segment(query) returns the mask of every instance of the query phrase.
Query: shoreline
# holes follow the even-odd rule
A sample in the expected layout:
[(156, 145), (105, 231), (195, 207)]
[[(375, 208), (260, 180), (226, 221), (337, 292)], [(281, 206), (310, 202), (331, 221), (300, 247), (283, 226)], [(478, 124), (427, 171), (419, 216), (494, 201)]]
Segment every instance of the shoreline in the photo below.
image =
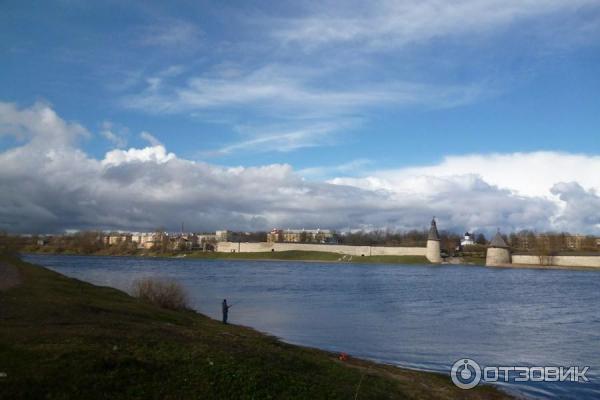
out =
[[(0, 337), (10, 339), (0, 352), (9, 362), (2, 366), (8, 377), (0, 388), (13, 398), (30, 397), (34, 394), (47, 393), (67, 397), (91, 380), (97, 384), (91, 397), (126, 397), (124, 390), (136, 389), (160, 397), (187, 397), (190, 393), (210, 398), (238, 398), (259, 393), (258, 397), (296, 398), (351, 398), (358, 396), (357, 381), (363, 382), (359, 398), (431, 398), (510, 399), (515, 395), (492, 385), (482, 385), (467, 392), (454, 386), (448, 374), (408, 368), (352, 357), (340, 359), (340, 353), (287, 343), (255, 329), (237, 325), (225, 325), (192, 310), (173, 311), (146, 304), (116, 289), (96, 286), (23, 261), (0, 257), (0, 261), (17, 268), (24, 278), (19, 286), (0, 292), (0, 301), (8, 312), (1, 316)], [(157, 382), (152, 372), (156, 367), (164, 376)], [(51, 347), (39, 347), (34, 343), (50, 343)]]
[(155, 253), (125, 254), (107, 254), (97, 253), (85, 254), (69, 252), (57, 252), (25, 251), (21, 254), (30, 255), (46, 255), (73, 256), (120, 257), (159, 258), (169, 259), (202, 260), (245, 261), (278, 262), (292, 261), (297, 262), (353, 264), (384, 264), (407, 265), (443, 265), (429, 262), (424, 256), (351, 256), (330, 252), (323, 252), (301, 251), (291, 250), (293, 251), (267, 252), (217, 253), (219, 252), (202, 253), (163, 254)]
[(547, 270), (570, 270), (593, 271), (600, 271), (600, 268), (596, 267), (582, 266), (569, 266), (547, 265), (523, 264), (514, 264), (505, 264), (488, 267), (491, 268), (505, 268), (524, 269)]
[[(325, 259), (296, 257), (273, 257), (267, 258), (252, 256), (259, 254), (274, 254), (272, 253), (185, 253), (183, 255), (147, 254), (84, 254), (65, 252), (60, 253), (48, 252), (36, 252), (26, 251), (24, 255), (72, 256), (117, 257), (133, 257), (154, 259), (158, 258), (169, 259), (196, 260), (205, 260), (269, 262), (296, 262), (342, 264), (365, 264), (398, 265), (445, 266), (466, 266), (496, 268), (528, 269), (543, 270), (569, 270), (592, 271), (600, 271), (599, 267), (579, 266), (569, 266), (522, 264), (506, 264), (490, 266), (480, 263), (468, 261), (464, 262), (453, 262), (431, 263), (423, 257), (415, 256), (376, 256), (352, 257), (345, 259), (340, 253), (327, 253), (329, 258)], [(303, 253), (307, 255), (314, 252), (292, 251), (275, 252), (275, 254), (293, 253), (298, 254)]]

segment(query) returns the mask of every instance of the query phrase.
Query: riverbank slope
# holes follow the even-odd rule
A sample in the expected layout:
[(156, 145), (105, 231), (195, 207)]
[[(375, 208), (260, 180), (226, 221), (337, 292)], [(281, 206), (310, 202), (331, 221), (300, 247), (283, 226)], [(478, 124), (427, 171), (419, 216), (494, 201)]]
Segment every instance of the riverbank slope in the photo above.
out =
[(186, 255), (187, 258), (210, 259), (260, 260), (289, 261), (315, 261), (338, 262), (361, 263), (376, 263), (399, 264), (431, 264), (425, 256), (393, 255), (359, 256), (353, 256), (330, 252), (293, 250), (288, 251), (268, 252), (236, 252), (230, 253), (208, 252), (194, 252)]
[(90, 253), (81, 253), (67, 250), (63, 251), (47, 251), (36, 249), (27, 248), (22, 250), (27, 254), (89, 255), (108, 256), (164, 257), (177, 258), (212, 259), (240, 260), (281, 261), (314, 261), (357, 263), (414, 264), (431, 264), (425, 256), (395, 255), (355, 256), (341, 254), (332, 252), (295, 250), (272, 252), (204, 252), (200, 251), (186, 252), (170, 252), (164, 253), (152, 251), (138, 251), (122, 253), (108, 249)]
[(493, 399), (510, 398), (492, 387), (482, 387), (467, 391), (455, 388), (447, 376), (380, 365), (352, 358), (341, 362), (333, 353), (290, 345), (245, 327), (222, 324), (192, 311), (170, 311), (146, 304), (115, 289), (91, 285), (15, 259), (2, 257), (0, 262), (18, 270), (20, 284), (0, 292), (0, 373), (0, 398), (207, 398), (224, 399), (265, 398), (394, 399), (450, 399), (454, 398)]

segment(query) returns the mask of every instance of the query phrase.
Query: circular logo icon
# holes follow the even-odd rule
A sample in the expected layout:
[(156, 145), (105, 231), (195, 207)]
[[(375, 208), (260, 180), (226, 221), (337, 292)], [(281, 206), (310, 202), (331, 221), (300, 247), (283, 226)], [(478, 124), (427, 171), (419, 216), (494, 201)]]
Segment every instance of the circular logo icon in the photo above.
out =
[(462, 389), (470, 389), (478, 385), (481, 379), (481, 369), (478, 363), (471, 359), (459, 359), (453, 365), (451, 371), (451, 378), (453, 383), (458, 387)]

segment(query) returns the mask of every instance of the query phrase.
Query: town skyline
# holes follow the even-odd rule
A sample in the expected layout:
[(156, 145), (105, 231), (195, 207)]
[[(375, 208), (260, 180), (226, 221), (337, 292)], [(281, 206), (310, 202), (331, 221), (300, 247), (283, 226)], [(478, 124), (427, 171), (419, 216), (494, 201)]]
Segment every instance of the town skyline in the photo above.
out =
[[(393, 231), (388, 230), (370, 231), (338, 231), (326, 229), (282, 229), (274, 228), (269, 231), (244, 231), (218, 230), (213, 232), (207, 231), (187, 231), (183, 230), (177, 232), (160, 229), (145, 232), (127, 231), (104, 231), (94, 230), (42, 235), (28, 234), (30, 238), (39, 238), (39, 244), (44, 245), (49, 239), (81, 235), (89, 237), (93, 236), (104, 245), (114, 245), (122, 243), (135, 243), (142, 249), (151, 249), (157, 240), (168, 237), (176, 249), (181, 240), (185, 241), (191, 250), (201, 248), (203, 243), (234, 242), (300, 243), (336, 244), (343, 243), (354, 245), (411, 245), (424, 244), (427, 240), (429, 230)], [(485, 246), (489, 244), (491, 238), (497, 234), (502, 236), (513, 248), (525, 251), (531, 250), (539, 243), (543, 242), (545, 246), (560, 250), (582, 250), (595, 251), (600, 250), (600, 236), (563, 232), (537, 232), (529, 230), (514, 232), (502, 232), (498, 230), (494, 233), (487, 235), (483, 232), (467, 232), (460, 234), (441, 229), (440, 234), (445, 247), (460, 247), (476, 245)]]

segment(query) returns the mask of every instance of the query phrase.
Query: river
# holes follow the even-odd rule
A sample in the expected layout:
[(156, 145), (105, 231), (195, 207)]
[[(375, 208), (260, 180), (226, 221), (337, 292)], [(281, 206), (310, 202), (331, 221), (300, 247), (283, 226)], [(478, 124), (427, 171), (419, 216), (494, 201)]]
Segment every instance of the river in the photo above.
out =
[(214, 318), (220, 318), (220, 303), (224, 297), (233, 305), (229, 317), (231, 323), (245, 325), (279, 337), (286, 342), (347, 353), (351, 355), (405, 367), (449, 373), (452, 363), (461, 358), (470, 358), (485, 366), (589, 366), (588, 383), (554, 382), (501, 383), (504, 389), (534, 398), (600, 399), (600, 271), (511, 269), (453, 265), (443, 266), (321, 263), (317, 262), (295, 262), (207, 260), (85, 256), (25, 255), (25, 260), (91, 283), (129, 290), (136, 279), (143, 277), (169, 277), (181, 282), (189, 291), (192, 307)]

